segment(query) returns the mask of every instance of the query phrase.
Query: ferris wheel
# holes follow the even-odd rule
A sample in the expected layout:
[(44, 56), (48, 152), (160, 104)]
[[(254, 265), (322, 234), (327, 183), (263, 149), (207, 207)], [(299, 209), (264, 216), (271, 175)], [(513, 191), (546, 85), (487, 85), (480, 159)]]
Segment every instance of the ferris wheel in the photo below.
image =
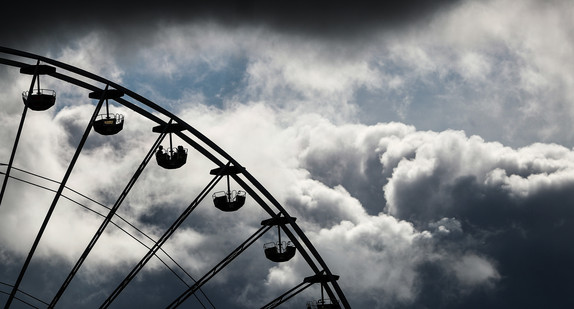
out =
[[(0, 64), (29, 78), (31, 84), (18, 100), (23, 109), (15, 136), (13, 145), (4, 145), (5, 149), (11, 146), (9, 158), (0, 159), (0, 173), (4, 174), (0, 197), (0, 211), (6, 202), (4, 198), (14, 182), (23, 181), (20, 174), (52, 183), (52, 200), (25, 259), (19, 263), (19, 270), (15, 278), (0, 278), (0, 299), (5, 307), (57, 308), (61, 300), (71, 296), (66, 293), (74, 283), (74, 279), (98, 242), (106, 240), (101, 236), (110, 228), (118, 228), (130, 234), (116, 222), (123, 220), (127, 226), (138, 229), (119, 215), (118, 211), (130, 193), (144, 171), (152, 165), (165, 170), (176, 170), (185, 166), (195, 156), (200, 156), (211, 163), (213, 168), (203, 171), (193, 171), (207, 176), (205, 186), (194, 194), (194, 198), (156, 238), (141, 234), (149, 238), (148, 244), (141, 243), (145, 252), (138, 262), (125, 269), (118, 280), (110, 284), (99, 308), (113, 307), (115, 301), (150, 261), (160, 260), (164, 266), (178, 276), (172, 267), (179, 268), (179, 272), (187, 275), (192, 281), (182, 280), (177, 297), (161, 299), (167, 308), (175, 308), (183, 304), (189, 305), (201, 293), (211, 308), (217, 307), (217, 301), (210, 300), (201, 289), (223, 270), (232, 271), (234, 266), (233, 262), (266, 235), (276, 240), (259, 246), (260, 253), (274, 265), (278, 263), (290, 263), (297, 255), (308, 267), (308, 275), (299, 278), (299, 283), (260, 304), (259, 308), (274, 308), (280, 306), (311, 286), (320, 291), (320, 295), (306, 303), (296, 304), (302, 308), (351, 308), (338, 282), (339, 276), (332, 273), (324, 260), (301, 228), (283, 205), (243, 166), (216, 144), (192, 126), (164, 108), (133, 91), (95, 74), (56, 60), (22, 51), (0, 46)], [(55, 210), (64, 198), (72, 201), (69, 191), (85, 200), (89, 198), (71, 189), (68, 182), (75, 169), (78, 159), (86, 149), (88, 137), (95, 134), (105, 137), (121, 134), (125, 126), (129, 126), (129, 118), (113, 110), (120, 106), (154, 124), (141, 134), (157, 136), (148, 151), (141, 154), (142, 160), (126, 183), (116, 183), (117, 187), (125, 189), (107, 205), (91, 200), (99, 206), (99, 226), (74, 263), (49, 300), (37, 297), (35, 291), (24, 291), (20, 286), (29, 279), (32, 270), (30, 266), (48, 226), (58, 214)], [(90, 119), (86, 119), (87, 124), (61, 179), (50, 179), (34, 172), (20, 168), (14, 164), (23, 132), (27, 127), (25, 121), (29, 111), (41, 113), (57, 106), (56, 90), (41, 88), (46, 79), (56, 79), (84, 91), (87, 98), (96, 103)], [(192, 275), (170, 256), (164, 245), (191, 216), (198, 206), (208, 203), (223, 215), (233, 216), (249, 207), (258, 207), (264, 215), (260, 218), (260, 227), (247, 236), (225, 255), (218, 258), (204, 273)], [(49, 190), (46, 186), (27, 180), (28, 184)], [(40, 153), (37, 160), (43, 160)], [(0, 216), (0, 226), (4, 219)]]

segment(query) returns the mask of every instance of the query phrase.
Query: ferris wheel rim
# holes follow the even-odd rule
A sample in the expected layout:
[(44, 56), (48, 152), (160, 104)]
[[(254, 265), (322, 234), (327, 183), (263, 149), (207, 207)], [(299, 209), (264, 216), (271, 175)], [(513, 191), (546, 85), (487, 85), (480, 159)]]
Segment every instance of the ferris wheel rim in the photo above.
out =
[[(55, 71), (47, 74), (58, 79), (92, 91), (103, 91), (99, 87), (86, 81), (82, 81), (58, 71), (60, 69), (70, 72), (124, 93), (140, 104), (135, 104), (123, 98), (114, 98), (117, 102), (146, 118), (155, 122), (159, 125), (165, 125), (169, 123), (145, 109), (150, 109), (185, 128), (197, 141), (180, 132), (173, 132), (219, 168), (230, 165), (239, 170), (246, 180), (235, 175), (230, 175), (235, 181), (255, 199), (258, 205), (268, 213), (271, 218), (285, 218), (293, 231), (285, 229), (287, 236), (292, 239), (315, 275), (324, 274), (329, 277), (335, 277), (319, 253), (300, 227), (295, 222), (295, 218), (291, 217), (287, 211), (264, 186), (229, 154), (195, 128), (171, 112), (150, 100), (127, 88), (103, 77), (68, 64), (46, 57), (6, 47), (0, 46), (0, 53), (6, 54), (26, 59), (36, 60), (57, 67)], [(328, 282), (333, 286), (333, 292), (329, 286), (327, 292), (333, 296), (337, 296), (345, 308), (351, 308), (342, 290), (335, 280)], [(0, 64), (21, 68), (26, 65), (31, 65), (16, 60), (0, 57)], [(277, 210), (272, 210), (272, 206)]]

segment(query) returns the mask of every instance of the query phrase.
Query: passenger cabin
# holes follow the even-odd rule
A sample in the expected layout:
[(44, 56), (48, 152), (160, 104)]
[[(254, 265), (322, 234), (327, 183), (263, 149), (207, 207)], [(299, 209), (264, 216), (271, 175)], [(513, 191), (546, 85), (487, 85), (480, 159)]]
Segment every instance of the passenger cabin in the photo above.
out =
[(266, 257), (270, 260), (274, 262), (284, 262), (288, 261), (294, 257), (296, 253), (296, 247), (290, 242), (271, 242), (264, 245), (264, 252)]
[(124, 120), (124, 116), (120, 114), (99, 114), (93, 124), (94, 130), (98, 133), (102, 135), (113, 135), (119, 133), (123, 128)]
[(328, 299), (322, 299), (315, 301), (311, 301), (307, 303), (307, 309), (339, 309), (341, 308), (337, 301), (332, 301)]
[(164, 149), (164, 147), (160, 145), (156, 152), (156, 160), (158, 165), (166, 169), (176, 169), (182, 167), (187, 161), (188, 150), (182, 146), (173, 147), (172, 133), (181, 131), (185, 128), (178, 124), (173, 124), (169, 123), (154, 127), (152, 131), (156, 133), (169, 133), (170, 146)]
[(317, 274), (313, 276), (304, 278), (304, 282), (313, 284), (316, 283), (320, 283), (321, 287), (321, 298), (317, 300), (309, 301), (306, 307), (308, 309), (337, 309), (341, 308), (338, 300), (334, 299), (326, 298), (325, 295), (325, 287), (329, 281), (335, 281), (339, 279), (339, 275), (327, 275), (323, 273), (321, 274)]
[(36, 111), (44, 111), (50, 108), (55, 105), (56, 95), (55, 91), (48, 89), (37, 89), (36, 91), (30, 94), (26, 91), (22, 93), (22, 97), (25, 105), (30, 109)]
[(222, 191), (216, 192), (212, 195), (215, 207), (225, 212), (232, 212), (237, 210), (241, 208), (245, 203), (246, 197), (246, 193), (243, 191), (238, 191), (232, 190), (234, 191)]
[[(37, 64), (39, 65), (32, 65), (20, 68), (20, 73), (34, 76), (32, 81), (31, 90), (22, 93), (23, 103), (30, 109), (36, 111), (43, 111), (49, 109), (55, 104), (56, 98), (56, 93), (54, 90), (46, 89), (41, 89), (40, 84), (40, 75), (52, 74), (56, 72), (56, 68), (51, 66)], [(34, 90), (34, 84), (35, 80), (37, 86)]]
[(281, 227), (291, 222), (290, 220), (295, 221), (297, 218), (278, 217), (262, 220), (261, 224), (265, 226), (277, 226), (278, 238), (278, 242), (272, 242), (264, 244), (264, 252), (266, 257), (270, 260), (274, 262), (285, 262), (291, 260), (295, 256), (296, 252), (296, 248), (290, 241), (286, 242), (281, 242)]
[(160, 145), (156, 153), (156, 160), (158, 164), (162, 167), (166, 169), (176, 169), (182, 167), (186, 163), (187, 159), (187, 149), (182, 146), (178, 146), (177, 148), (172, 148), (172, 147), (165, 149)]
[(98, 115), (93, 124), (93, 127), (96, 132), (102, 135), (113, 135), (119, 133), (123, 129), (124, 121), (124, 116), (120, 114), (110, 114), (108, 100), (111, 99), (117, 99), (123, 96), (124, 94), (122, 91), (113, 89), (110, 90), (106, 89), (92, 92), (89, 95), (90, 98), (95, 99), (105, 100), (106, 106), (106, 113)]
[(240, 191), (231, 190), (230, 185), (230, 175), (234, 175), (242, 172), (242, 168), (235, 166), (225, 166), (223, 167), (217, 168), (210, 171), (210, 175), (225, 175), (227, 179), (227, 191), (223, 191), (215, 192), (212, 196), (215, 207), (222, 211), (227, 212), (231, 212), (239, 210), (245, 204), (246, 198), (246, 192), (239, 190)]

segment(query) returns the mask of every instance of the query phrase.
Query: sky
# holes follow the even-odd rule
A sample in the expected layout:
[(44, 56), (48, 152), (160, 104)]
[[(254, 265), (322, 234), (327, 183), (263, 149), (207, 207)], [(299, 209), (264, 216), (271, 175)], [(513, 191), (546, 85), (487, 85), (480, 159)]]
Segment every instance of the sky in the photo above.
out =
[[(75, 3), (43, 3), (32, 9), (15, 2), (13, 11), (30, 13), (3, 15), (0, 28), (0, 45), (52, 58), (107, 78), (157, 103), (205, 134), (250, 171), (296, 220), (331, 269), (353, 308), (571, 308), (574, 251), (570, 246), (574, 229), (574, 138), (572, 122), (574, 115), (574, 3), (566, 0), (535, 1), (489, 0), (418, 1), (372, 5), (362, 0), (351, 4), (249, 1), (240, 4), (217, 1), (202, 5), (162, 2), (130, 6), (104, 1), (89, 7)], [(45, 76), (41, 84), (58, 92), (57, 106), (45, 112), (29, 112), (13, 166), (50, 178), (61, 180), (94, 107), (85, 90)], [(152, 122), (115, 103), (111, 108), (126, 117), (125, 129), (114, 137), (90, 136), (67, 186), (111, 206), (157, 137), (151, 133)], [(167, 172), (151, 162), (117, 213), (156, 240), (208, 181), (212, 162), (192, 151), (184, 168)], [(165, 250), (197, 278), (259, 227), (266, 215), (249, 196), (246, 206), (235, 214), (222, 214), (207, 201), (201, 204), (167, 244)], [(278, 265), (264, 259), (262, 245), (276, 236), (270, 233), (237, 259), (202, 290), (218, 308), (248, 308), (259, 307), (300, 282), (311, 271), (300, 256)], [(65, 198), (58, 205), (20, 288), (48, 302), (103, 219)], [(0, 283), (13, 284), (54, 194), (12, 179), (0, 208)], [(62, 307), (93, 307), (99, 304), (147, 250), (115, 226), (109, 227), (62, 299)], [(165, 306), (183, 290), (183, 285), (155, 258), (117, 301), (116, 307), (134, 306), (148, 308)], [(2, 94), (0, 164), (8, 162), (22, 110), (21, 92), (28, 89), (31, 77), (3, 65), (0, 69)], [(302, 308), (307, 300), (319, 298), (320, 290), (313, 288), (284, 304), (284, 308)], [(70, 198), (105, 213), (103, 207), (67, 190)], [(15, 170), (12, 175), (55, 188), (54, 184)], [(147, 244), (151, 244), (119, 218), (115, 222)], [(190, 298), (188, 306), (201, 308), (199, 301)]]

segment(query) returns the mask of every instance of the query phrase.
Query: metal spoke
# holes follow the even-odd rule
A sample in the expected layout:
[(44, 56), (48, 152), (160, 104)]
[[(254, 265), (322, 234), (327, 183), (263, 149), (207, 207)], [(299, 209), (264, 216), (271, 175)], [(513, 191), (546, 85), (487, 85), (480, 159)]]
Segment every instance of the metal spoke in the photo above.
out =
[[(61, 197), (99, 216), (106, 218), (106, 215), (94, 210), (83, 204), (61, 193)], [(161, 247), (160, 251), (167, 256), (168, 259), (181, 271), (190, 279), (195, 283), (197, 280), (195, 279), (176, 261)], [(139, 239), (113, 221), (109, 222), (148, 250), (152, 249)], [(156, 254), (156, 258), (186, 286), (189, 287), (191, 286), (171, 267), (161, 258)], [(14, 176), (10, 176), (11, 179), (15, 180), (55, 193), (56, 190)], [(156, 241), (121, 216), (116, 214), (115, 217), (122, 221), (149, 240), (154, 242)], [(110, 210), (110, 208), (68, 187), (64, 188), (106, 209)], [(14, 167), (13, 169), (54, 183), (59, 184), (58, 182), (52, 179), (42, 176)], [(201, 290), (200, 290), (202, 294), (213, 308), (215, 307), (208, 296)], [(37, 300), (43, 303), (47, 306), (51, 305), (38, 299)], [(30, 295), (21, 291), (20, 292), (30, 297), (35, 298), (31, 295)], [(12, 285), (8, 285), (2, 282), (0, 282), (2, 284), (12, 287)], [(0, 163), (0, 165), (5, 165), (7, 164)], [(202, 302), (196, 297), (200, 303)], [(0, 174), (4, 174), (1, 171)], [(8, 295), (10, 293), (4, 293)]]
[(33, 256), (43, 234), (47, 226), (61, 194), (78, 158), (90, 132), (92, 127), (93, 122), (98, 114), (103, 102), (102, 98), (97, 106), (76, 150), (64, 177), (48, 211), (26, 259), (24, 263), (5, 306), (5, 308), (9, 308), (14, 298)]
[(123, 290), (152, 257), (173, 234), (191, 213), (207, 195), (219, 181), (222, 177), (221, 173), (212, 178), (212, 179), (193, 201), (176, 220), (164, 234), (133, 269), (104, 302), (99, 308), (107, 308)]
[[(0, 206), (1, 206), (5, 191), (14, 159), (21, 134), (26, 117), (28, 109), (27, 105), (25, 103), (19, 126), (17, 132), (14, 144), (6, 171), (1, 190), (0, 191)], [(35, 83), (37, 76), (38, 75), (34, 74), (31, 83), (28, 94), (32, 93)], [(39, 66), (39, 59), (37, 64)]]
[[(29, 293), (22, 291), (20, 291), (20, 293), (25, 295), (45, 305), (48, 305), (48, 303), (34, 296)], [(26, 301), (18, 297), (15, 297), (15, 299), (29, 306), (35, 308), (39, 308)], [(14, 287), (13, 286), (3, 282), (0, 282), (0, 284), (5, 286), (12, 287)], [(9, 293), (2, 291), (0, 291), (0, 293), (4, 294), (9, 295)]]
[[(38, 62), (46, 63), (58, 68), (58, 72), (54, 71), (44, 72), (52, 77), (76, 86), (93, 91), (99, 91), (102, 84), (122, 92), (130, 98), (113, 98), (116, 102), (138, 114), (160, 125), (167, 125), (165, 118), (178, 124), (183, 130), (172, 132), (193, 148), (200, 154), (220, 168), (226, 165), (241, 169), (241, 175), (230, 175), (237, 183), (271, 218), (285, 217), (288, 221), (282, 229), (315, 275), (334, 276), (314, 246), (287, 211), (256, 178), (247, 171), (230, 155), (196, 129), (159, 105), (130, 90), (100, 76), (50, 58), (0, 46), (0, 53), (7, 54), (13, 58), (18, 57), (22, 59), (8, 59), (0, 57), (0, 64), (20, 68), (31, 67), (27, 62), (31, 59)], [(216, 176), (208, 186), (196, 198), (164, 234), (148, 251), (146, 255), (103, 304), (102, 308), (107, 307), (121, 292), (152, 257), (159, 251), (163, 251), (161, 247), (206, 195), (221, 178)], [(19, 286), (60, 196), (64, 197), (62, 191), (84, 143), (84, 138), (78, 147), (65, 176), (48, 211), (11, 293), (6, 309), (15, 297)], [(26, 115), (27, 107), (25, 107), (10, 159), (6, 170), (0, 195), (0, 206), (6, 190), (7, 182), (11, 177), (10, 173)], [(350, 306), (343, 292), (336, 281), (328, 281), (322, 287), (330, 298), (338, 298), (340, 306), (348, 309)], [(112, 208), (108, 208), (109, 212), (102, 226), (111, 223), (121, 228), (111, 220), (114, 216), (125, 221), (121, 216), (115, 215), (115, 211), (121, 202), (121, 197)], [(295, 295), (296, 289), (272, 301), (275, 307)], [(53, 307), (69, 283), (67, 279), (54, 299)], [(199, 279), (189, 289), (203, 285), (204, 281)], [(86, 137), (94, 121), (93, 117), (83, 138)], [(81, 265), (87, 254), (78, 259), (77, 265)], [(175, 264), (191, 278), (188, 273), (172, 259)], [(32, 88), (38, 75), (34, 74)], [(102, 100), (96, 110), (101, 108)], [(147, 236), (130, 224), (137, 231)], [(76, 266), (72, 272), (78, 271)], [(69, 281), (75, 275), (71, 274)], [(100, 237), (97, 232), (95, 238)]]
[(84, 251), (52, 300), (48, 308), (52, 308), (55, 306), (73, 278), (82, 265), (85, 260), (108, 225), (114, 216), (116, 212), (143, 171), (154, 154), (158, 146), (167, 134), (164, 132), (157, 139), (132, 177), (102, 223)]
[(260, 308), (263, 309), (267, 309), (274, 308), (285, 302), (294, 296), (298, 294), (312, 285), (312, 283), (306, 282), (301, 282), (301, 283), (291, 289), (278, 297), (266, 305)]
[(251, 236), (214, 267), (201, 278), (192, 286), (183, 293), (166, 308), (175, 308), (182, 304), (186, 299), (197, 291), (203, 285), (207, 282), (226, 266), (258, 239), (272, 227), (270, 226), (263, 226), (258, 230)]

